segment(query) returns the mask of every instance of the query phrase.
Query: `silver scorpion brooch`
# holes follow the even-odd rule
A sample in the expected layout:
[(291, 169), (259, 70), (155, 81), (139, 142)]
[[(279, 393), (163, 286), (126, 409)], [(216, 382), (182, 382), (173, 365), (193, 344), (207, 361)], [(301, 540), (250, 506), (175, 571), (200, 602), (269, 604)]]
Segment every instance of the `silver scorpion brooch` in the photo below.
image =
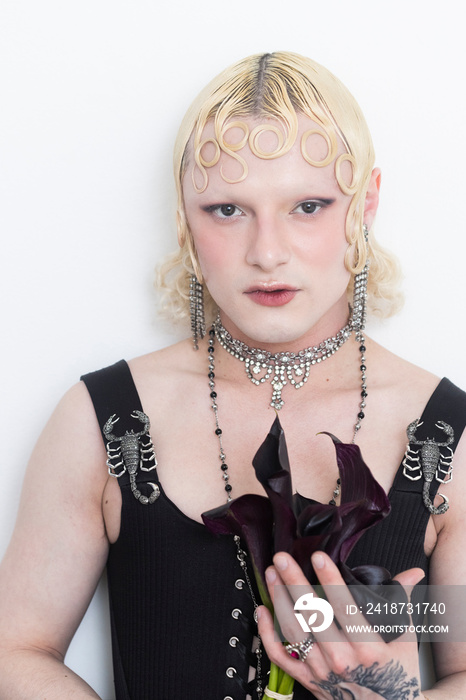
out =
[(139, 502), (145, 505), (153, 503), (160, 496), (160, 490), (158, 484), (147, 482), (153, 489), (149, 496), (144, 496), (137, 487), (136, 478), (138, 468), (147, 472), (156, 468), (157, 462), (153, 445), (149, 432), (150, 428), (150, 419), (143, 411), (135, 410), (130, 416), (137, 419), (145, 426), (141, 432), (127, 431), (120, 438), (112, 433), (113, 426), (121, 419), (114, 414), (108, 419), (103, 428), (103, 433), (108, 441), (106, 447), (108, 472), (111, 477), (119, 478), (127, 471), (129, 475), (131, 489), (134, 496)]
[[(439, 421), (434, 425), (446, 433), (447, 439), (443, 442), (438, 442), (431, 438), (424, 440), (417, 440), (415, 436), (417, 428), (421, 425), (420, 419), (416, 419), (407, 428), (408, 445), (403, 458), (403, 475), (414, 482), (424, 476), (423, 494), (423, 502), (430, 513), (437, 515), (445, 513), (449, 507), (449, 499), (441, 493), (437, 494), (443, 498), (443, 503), (436, 508), (433, 504), (430, 497), (430, 485), (434, 478), (439, 482), (445, 484), (452, 480), (453, 458), (453, 450), (448, 446), (454, 441), (454, 432), (452, 427), (443, 421)], [(418, 445), (421, 449), (412, 449), (411, 445)]]

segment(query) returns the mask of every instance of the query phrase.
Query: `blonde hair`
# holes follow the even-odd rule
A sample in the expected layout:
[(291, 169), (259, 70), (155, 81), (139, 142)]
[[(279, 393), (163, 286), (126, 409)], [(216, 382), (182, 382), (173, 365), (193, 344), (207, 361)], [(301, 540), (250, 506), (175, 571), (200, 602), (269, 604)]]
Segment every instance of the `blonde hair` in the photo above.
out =
[[(192, 274), (202, 279), (196, 252), (184, 209), (182, 182), (188, 166), (193, 161), (192, 175), (194, 187), (201, 193), (209, 183), (207, 169), (216, 165), (222, 152), (237, 161), (243, 170), (237, 180), (230, 180), (220, 171), (226, 182), (240, 182), (247, 176), (247, 165), (238, 152), (247, 143), (254, 154), (262, 158), (278, 158), (294, 145), (298, 131), (298, 113), (310, 117), (319, 127), (302, 135), (301, 154), (312, 166), (322, 167), (334, 161), (335, 175), (341, 190), (352, 197), (346, 220), (346, 238), (348, 243), (345, 264), (352, 275), (348, 290), (349, 300), (352, 295), (353, 276), (363, 269), (368, 254), (371, 262), (368, 290), (368, 311), (381, 316), (391, 316), (401, 305), (402, 299), (398, 286), (400, 271), (396, 259), (379, 245), (371, 232), (367, 247), (364, 240), (363, 225), (364, 203), (375, 159), (371, 136), (359, 106), (347, 88), (327, 69), (308, 58), (289, 52), (277, 52), (270, 54), (256, 54), (235, 63), (213, 79), (195, 99), (181, 123), (174, 149), (174, 170), (177, 192), (177, 225), (180, 248), (166, 259), (158, 270), (158, 285), (163, 292), (161, 311), (175, 321), (189, 316), (189, 282)], [(307, 139), (314, 134), (321, 136), (327, 144), (327, 154), (322, 161), (314, 161), (307, 152)], [(263, 152), (259, 145), (259, 136), (270, 129), (277, 135), (277, 148), (272, 152)], [(280, 126), (261, 124), (251, 130), (242, 120), (249, 117), (277, 120)], [(226, 139), (226, 132), (234, 126), (243, 130), (243, 139), (233, 144)], [(341, 164), (346, 161), (350, 163), (352, 171), (351, 184), (347, 183), (341, 174)], [(201, 153), (206, 143), (214, 144), (215, 155), (207, 162)], [(213, 301), (205, 288), (206, 316), (211, 319), (214, 312)], [(205, 126), (212, 119), (215, 137), (201, 140)], [(346, 151), (336, 158), (339, 137)]]

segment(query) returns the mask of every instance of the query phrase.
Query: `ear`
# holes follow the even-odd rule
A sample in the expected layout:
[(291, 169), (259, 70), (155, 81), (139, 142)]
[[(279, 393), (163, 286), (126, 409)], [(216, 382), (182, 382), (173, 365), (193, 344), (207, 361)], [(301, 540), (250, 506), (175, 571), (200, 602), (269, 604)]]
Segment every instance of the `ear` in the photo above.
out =
[(366, 195), (364, 209), (364, 222), (370, 231), (373, 224), (377, 210), (379, 201), (379, 193), (381, 181), (381, 172), (379, 168), (376, 168), (372, 171)]

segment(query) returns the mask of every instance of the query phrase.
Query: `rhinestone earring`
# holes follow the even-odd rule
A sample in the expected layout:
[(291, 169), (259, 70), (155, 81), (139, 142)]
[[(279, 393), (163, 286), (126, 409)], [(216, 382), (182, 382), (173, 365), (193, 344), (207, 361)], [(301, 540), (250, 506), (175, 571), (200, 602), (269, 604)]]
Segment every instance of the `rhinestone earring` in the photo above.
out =
[(193, 346), (195, 350), (199, 350), (198, 341), (205, 336), (206, 330), (204, 310), (204, 302), (203, 285), (198, 281), (197, 277), (193, 273), (190, 280), (190, 288), (189, 292), (190, 308), (191, 328), (193, 340)]
[(353, 331), (359, 333), (364, 330), (366, 321), (367, 286), (370, 262), (367, 253), (369, 229), (364, 223), (363, 231), (366, 248), (366, 262), (362, 271), (354, 276), (353, 299), (351, 323)]

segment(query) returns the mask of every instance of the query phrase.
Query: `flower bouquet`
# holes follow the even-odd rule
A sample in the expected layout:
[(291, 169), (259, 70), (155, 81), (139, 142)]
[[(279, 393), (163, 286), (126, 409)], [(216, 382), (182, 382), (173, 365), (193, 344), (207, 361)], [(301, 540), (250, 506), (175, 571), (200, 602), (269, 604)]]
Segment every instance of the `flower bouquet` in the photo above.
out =
[[(209, 530), (218, 535), (226, 534), (239, 536), (246, 545), (262, 602), (269, 610), (273, 610), (265, 579), (265, 569), (273, 563), (273, 555), (279, 551), (288, 552), (295, 559), (312, 585), (319, 583), (309, 557), (316, 551), (323, 551), (334, 561), (347, 585), (352, 585), (351, 592), (358, 607), (369, 600), (375, 605), (395, 599), (407, 601), (404, 590), (383, 567), (368, 565), (350, 568), (345, 563), (351, 551), (364, 532), (387, 516), (390, 511), (390, 505), (386, 493), (374, 478), (363, 460), (358, 445), (342, 443), (328, 432), (334, 443), (341, 483), (341, 502), (338, 506), (318, 503), (293, 493), (289, 461), (284, 432), (277, 416), (268, 435), (254, 457), (253, 464), (257, 478), (265, 490), (266, 496), (246, 494), (219, 507), (202, 514), (203, 521)], [(292, 693), (294, 679), (272, 664), (267, 689), (279, 694), (288, 695)], [(395, 633), (381, 636), (387, 643), (399, 635)], [(408, 625), (408, 616), (399, 622)]]

